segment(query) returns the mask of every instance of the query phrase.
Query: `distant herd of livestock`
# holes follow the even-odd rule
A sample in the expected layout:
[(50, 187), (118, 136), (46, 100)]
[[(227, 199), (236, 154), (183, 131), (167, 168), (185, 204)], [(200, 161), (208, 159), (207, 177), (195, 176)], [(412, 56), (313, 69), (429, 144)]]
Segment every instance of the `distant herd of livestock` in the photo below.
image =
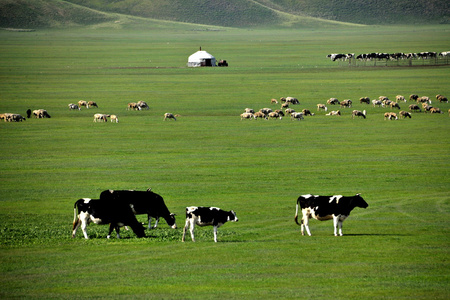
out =
[[(108, 239), (111, 235), (114, 229), (119, 239), (120, 227), (129, 226), (138, 237), (146, 237), (142, 222), (138, 222), (136, 215), (146, 214), (148, 218), (148, 229), (156, 228), (160, 217), (165, 219), (169, 227), (176, 229), (175, 214), (170, 212), (161, 196), (148, 189), (147, 191), (122, 190), (106, 190), (100, 193), (99, 199), (83, 198), (76, 201), (74, 205), (74, 217), (72, 231), (72, 237), (74, 238), (79, 227), (81, 227), (85, 239), (89, 239), (86, 229), (89, 223), (94, 223), (100, 225), (109, 225)], [(310, 237), (309, 219), (314, 218), (321, 221), (333, 219), (334, 236), (342, 235), (342, 224), (355, 207), (366, 208), (370, 205), (358, 194), (351, 196), (336, 195), (330, 196), (324, 196), (307, 194), (299, 196), (297, 200), (294, 222), (300, 226), (302, 235), (304, 235), (304, 228)], [(227, 222), (237, 222), (238, 218), (233, 210), (225, 211), (217, 207), (188, 206), (185, 211), (186, 220), (183, 231), (182, 242), (185, 241), (186, 233), (189, 227), (191, 238), (195, 243), (194, 231), (195, 225), (202, 226), (213, 226), (214, 239), (217, 243), (217, 229)], [(152, 217), (156, 219), (155, 226), (151, 226)], [(300, 224), (298, 220), (300, 209), (302, 215)]]
[[(442, 114), (443, 113), (439, 108), (431, 106), (431, 101), (429, 97), (425, 96), (420, 97), (415, 94), (411, 94), (409, 100), (417, 103), (408, 105), (409, 111), (401, 110), (399, 102), (407, 102), (407, 99), (401, 95), (397, 95), (395, 101), (390, 100), (387, 96), (381, 96), (377, 99), (372, 100), (368, 97), (361, 97), (358, 102), (370, 105), (371, 103), (375, 107), (386, 107), (395, 108), (399, 110), (398, 116), (396, 112), (386, 112), (383, 119), (396, 120), (399, 118), (411, 118), (411, 112), (426, 112)], [(293, 105), (300, 104), (299, 100), (294, 97), (281, 97), (279, 101), (273, 98), (270, 102), (277, 104), (281, 101), (281, 108), (274, 110), (270, 108), (263, 108), (256, 112), (251, 108), (245, 108), (244, 112), (240, 115), (241, 119), (263, 119), (267, 120), (272, 119), (281, 119), (285, 116), (290, 116), (290, 120), (303, 120), (305, 116), (315, 116), (309, 109), (304, 109), (299, 113), (289, 106)], [(342, 108), (351, 108), (353, 103), (350, 99), (340, 101), (336, 98), (329, 98), (326, 104), (317, 104), (317, 111), (328, 111), (327, 105), (339, 106)], [(353, 110), (351, 114), (352, 118), (361, 117), (365, 119), (367, 115), (366, 110)], [(448, 98), (439, 94), (435, 96), (439, 103), (448, 103)], [(335, 110), (325, 114), (328, 116), (342, 116), (341, 110)], [(450, 117), (450, 108), (448, 111)]]
[(388, 60), (411, 59), (428, 59), (441, 57), (442, 58), (446, 58), (450, 57), (450, 51), (443, 52), (430, 52), (408, 53), (404, 53), (400, 52), (396, 53), (368, 53), (356, 55), (356, 57), (354, 53), (349, 53), (345, 54), (341, 53), (333, 53), (326, 56), (332, 60), (330, 61), (335, 61), (339, 60), (343, 61), (352, 59), (356, 59), (361, 61), (380, 60)]
[[(97, 102), (92, 101), (79, 100), (77, 104), (72, 103), (68, 104), (69, 110), (81, 110), (81, 107), (85, 107), (88, 109), (92, 106), (98, 108)], [(19, 114), (13, 113), (4, 113), (0, 115), (0, 120), (4, 120), (6, 122), (19, 122), (24, 121), (27, 119)], [(109, 117), (112, 122), (119, 123), (118, 115), (109, 114), (105, 114), (95, 113), (93, 122), (107, 122)], [(31, 108), (26, 111), (28, 120), (32, 116), (36, 118), (52, 118), (45, 109), (40, 109), (31, 111)], [(149, 109), (148, 104), (144, 101), (139, 101), (136, 103), (128, 103), (127, 110), (138, 110)], [(176, 121), (176, 117), (180, 115), (175, 115), (171, 113), (164, 113), (164, 120), (168, 119), (172, 119)]]

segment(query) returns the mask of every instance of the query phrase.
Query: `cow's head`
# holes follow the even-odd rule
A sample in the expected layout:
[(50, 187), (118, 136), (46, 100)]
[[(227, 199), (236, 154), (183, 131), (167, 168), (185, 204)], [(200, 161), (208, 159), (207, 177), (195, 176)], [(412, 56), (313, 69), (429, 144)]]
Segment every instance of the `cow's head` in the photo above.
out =
[(176, 229), (177, 227), (175, 218), (176, 214), (171, 213), (168, 220), (166, 220), (169, 226), (171, 226), (171, 228)]
[(238, 219), (235, 212), (232, 209), (229, 213), (228, 217), (228, 221), (230, 221), (237, 222), (238, 220)]
[(367, 208), (369, 206), (367, 202), (362, 198), (360, 192), (353, 197), (354, 206), (355, 205), (356, 207)]

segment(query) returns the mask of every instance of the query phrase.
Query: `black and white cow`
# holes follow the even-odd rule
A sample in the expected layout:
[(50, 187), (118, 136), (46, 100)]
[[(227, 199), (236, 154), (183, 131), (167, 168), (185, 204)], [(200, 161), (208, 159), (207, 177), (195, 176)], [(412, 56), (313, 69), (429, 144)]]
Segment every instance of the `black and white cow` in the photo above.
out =
[(75, 237), (77, 230), (80, 225), (85, 238), (89, 238), (86, 231), (87, 225), (92, 222), (96, 224), (103, 225), (110, 224), (109, 231), (107, 238), (110, 238), (112, 232), (115, 228), (117, 234), (117, 238), (120, 238), (119, 229), (122, 226), (130, 226), (135, 234), (139, 237), (144, 237), (145, 233), (142, 224), (138, 222), (129, 204), (116, 201), (105, 201), (96, 199), (84, 198), (76, 201), (74, 205), (74, 216), (72, 237)]
[(141, 214), (148, 214), (148, 228), (151, 229), (151, 221), (152, 217), (156, 219), (155, 225), (152, 228), (157, 228), (160, 216), (164, 218), (169, 226), (173, 228), (177, 228), (176, 224), (175, 215), (170, 212), (164, 202), (164, 199), (158, 194), (154, 193), (149, 189), (146, 191), (122, 190), (105, 190), (100, 195), (100, 200), (115, 201), (126, 203), (131, 206), (132, 210), (136, 215)]
[[(306, 228), (307, 233), (310, 237), (311, 235), (308, 224), (311, 217), (321, 221), (333, 219), (334, 227), (334, 235), (337, 236), (339, 227), (339, 235), (342, 236), (342, 222), (349, 216), (351, 211), (356, 207), (367, 208), (369, 204), (358, 194), (348, 197), (340, 195), (329, 196), (309, 195), (302, 195), (298, 198), (296, 208), (295, 221), (301, 228), (302, 235), (304, 235), (304, 228)], [(298, 217), (299, 205), (302, 211), (302, 220), (300, 225), (298, 222)]]
[(217, 242), (217, 229), (228, 221), (232, 221), (237, 222), (238, 220), (236, 214), (233, 210), (229, 211), (224, 211), (219, 208), (215, 207), (200, 207), (192, 206), (190, 207), (186, 207), (186, 221), (185, 226), (183, 231), (182, 242), (186, 241), (185, 240), (185, 235), (188, 227), (190, 226), (190, 230), (192, 241), (195, 242), (194, 233), (194, 229), (196, 224), (200, 226), (205, 226), (210, 225), (214, 226), (214, 241)]

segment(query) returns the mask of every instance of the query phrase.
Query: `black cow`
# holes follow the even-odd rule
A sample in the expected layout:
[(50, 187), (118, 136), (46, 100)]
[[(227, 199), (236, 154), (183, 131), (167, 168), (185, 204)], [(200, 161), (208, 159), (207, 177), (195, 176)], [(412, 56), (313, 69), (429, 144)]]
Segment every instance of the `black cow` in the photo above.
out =
[(141, 214), (148, 214), (148, 228), (151, 229), (151, 219), (153, 216), (156, 220), (155, 224), (153, 228), (156, 228), (160, 217), (162, 217), (166, 220), (167, 224), (173, 228), (177, 228), (175, 221), (175, 215), (171, 214), (164, 202), (164, 199), (159, 195), (148, 190), (146, 191), (122, 190), (105, 190), (100, 195), (101, 200), (122, 202), (129, 204), (136, 215)]
[(190, 207), (186, 207), (186, 221), (185, 226), (183, 231), (182, 242), (186, 241), (185, 240), (185, 236), (187, 229), (190, 224), (190, 230), (192, 241), (195, 242), (194, 233), (194, 229), (196, 224), (200, 226), (205, 226), (210, 225), (214, 226), (214, 241), (217, 242), (217, 229), (228, 221), (232, 221), (237, 222), (238, 220), (236, 214), (233, 210), (229, 211), (224, 211), (219, 208), (215, 207), (198, 207), (192, 206)]
[[(367, 208), (368, 206), (367, 202), (358, 193), (354, 196), (346, 197), (341, 195), (329, 196), (322, 196), (307, 194), (309, 195), (303, 195), (298, 198), (296, 208), (295, 222), (300, 226), (302, 235), (304, 235), (304, 227), (305, 227), (308, 235), (311, 236), (308, 224), (311, 217), (321, 221), (333, 219), (334, 227), (334, 235), (337, 236), (339, 226), (339, 235), (342, 236), (342, 222), (349, 216), (351, 211), (356, 207)], [(302, 220), (300, 225), (298, 222), (298, 215), (299, 205), (302, 211)]]
[(112, 202), (108, 202), (96, 199), (96, 200), (88, 198), (84, 198), (76, 201), (74, 205), (74, 216), (72, 237), (74, 237), (80, 224), (85, 238), (89, 238), (86, 231), (87, 225), (91, 222), (101, 225), (110, 224), (109, 231), (107, 238), (110, 238), (112, 232), (115, 228), (117, 234), (117, 238), (120, 238), (119, 229), (122, 226), (130, 226), (135, 234), (139, 237), (145, 237), (144, 227), (137, 220), (131, 208), (128, 204), (116, 201)]

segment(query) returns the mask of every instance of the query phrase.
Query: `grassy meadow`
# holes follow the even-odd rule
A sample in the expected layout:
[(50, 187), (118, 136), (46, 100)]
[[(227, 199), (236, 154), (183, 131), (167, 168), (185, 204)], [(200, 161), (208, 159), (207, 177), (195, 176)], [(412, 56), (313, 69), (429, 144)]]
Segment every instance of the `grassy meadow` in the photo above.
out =
[[(426, 65), (411, 67), (351, 67), (331, 62), (325, 55), (335, 53), (450, 51), (449, 26), (399, 27), (352, 27), (272, 30), (236, 29), (160, 23), (147, 29), (96, 27), (26, 32), (0, 31), (0, 111), (24, 114), (27, 109), (45, 108), (53, 118), (13, 123), (0, 122), (0, 273), (0, 298), (20, 298), (71, 299), (78, 298), (101, 299), (108, 298), (191, 299), (196, 298), (267, 299), (449, 299), (450, 118), (448, 112), (450, 104), (435, 102), (435, 94), (450, 96), (450, 67)], [(103, 189), (149, 189), (163, 196), (170, 211), (177, 214), (178, 229), (173, 230), (162, 220), (158, 228), (147, 232), (148, 238), (137, 239), (131, 231), (122, 230), (123, 239), (106, 239), (107, 226), (88, 226), (89, 241), (84, 239), (80, 230), (72, 240), (73, 203), (81, 197), (97, 198)], [(367, 209), (356, 208), (344, 223), (344, 237), (334, 237), (332, 222), (310, 221), (312, 237), (303, 237), (294, 221), (296, 198), (306, 193), (352, 195), (359, 192), (370, 205)], [(185, 206), (213, 206), (236, 211), (239, 221), (219, 228), (218, 243), (213, 242), (212, 227), (196, 228), (196, 243), (181, 240)], [(383, 114), (392, 109), (360, 104), (358, 98), (414, 94), (430, 97), (445, 114), (413, 113), (412, 119), (384, 120)], [(301, 121), (281, 120), (239, 120), (244, 108), (280, 108), (269, 100), (291, 95), (300, 101), (295, 110), (309, 109), (316, 114)], [(187, 58), (201, 47), (219, 59), (227, 59), (229, 68), (186, 68)], [(317, 111), (316, 105), (332, 97), (354, 101), (351, 109), (341, 109), (342, 117), (333, 117)], [(82, 100), (95, 100), (100, 107), (71, 112), (67, 105)], [(93, 123), (94, 113), (117, 114), (120, 123)], [(140, 111), (126, 111), (127, 103), (145, 100), (151, 109)], [(352, 109), (367, 110), (367, 119), (351, 118)], [(165, 112), (182, 115), (176, 120), (162, 121)], [(399, 103), (403, 111), (412, 103)]]

